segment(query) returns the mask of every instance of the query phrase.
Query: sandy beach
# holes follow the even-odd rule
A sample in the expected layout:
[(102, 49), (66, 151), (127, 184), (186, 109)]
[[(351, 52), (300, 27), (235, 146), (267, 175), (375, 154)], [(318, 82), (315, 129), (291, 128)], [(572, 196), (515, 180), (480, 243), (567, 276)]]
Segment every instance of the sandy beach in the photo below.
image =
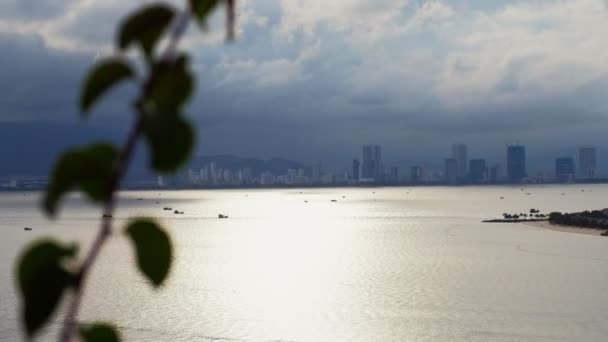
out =
[(578, 227), (557, 225), (552, 224), (547, 221), (537, 221), (535, 222), (522, 222), (524, 225), (535, 228), (552, 230), (562, 232), (581, 234), (590, 235), (595, 235), (600, 236), (606, 230), (600, 229), (595, 229)]

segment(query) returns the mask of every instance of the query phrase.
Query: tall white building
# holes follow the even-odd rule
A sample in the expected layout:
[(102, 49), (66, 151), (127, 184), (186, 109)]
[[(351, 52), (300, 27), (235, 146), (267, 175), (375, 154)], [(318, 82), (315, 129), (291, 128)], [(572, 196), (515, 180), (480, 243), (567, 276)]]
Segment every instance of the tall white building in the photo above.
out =
[(452, 158), (456, 160), (457, 164), (457, 178), (464, 178), (467, 174), (467, 166), (468, 162), (467, 157), (467, 146), (464, 144), (452, 144)]

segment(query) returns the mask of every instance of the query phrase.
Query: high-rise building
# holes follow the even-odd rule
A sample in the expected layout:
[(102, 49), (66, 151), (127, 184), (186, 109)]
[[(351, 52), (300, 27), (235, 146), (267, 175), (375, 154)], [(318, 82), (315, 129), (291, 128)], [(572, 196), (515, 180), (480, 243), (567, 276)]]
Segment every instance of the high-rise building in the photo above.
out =
[(457, 160), (457, 167), (458, 171), (457, 176), (458, 178), (462, 178), (466, 177), (467, 171), (467, 146), (464, 144), (452, 144), (452, 158)]
[(494, 164), (489, 170), (489, 179), (490, 183), (497, 183), (501, 181), (502, 179), (501, 169), (501, 165), (499, 164)]
[(352, 165), (352, 178), (353, 180), (358, 181), (360, 177), (360, 163), (358, 159), (354, 159)]
[(399, 174), (399, 167), (397, 166), (392, 166), (390, 169), (390, 182), (394, 183), (398, 183), (400, 179)]
[(470, 177), (471, 181), (476, 183), (481, 182), (487, 180), (487, 172), (486, 161), (483, 159), (472, 159), (469, 163), (469, 169)]
[(449, 158), (445, 160), (445, 181), (450, 184), (455, 184), (458, 178), (458, 163), (457, 159), (453, 158)]
[(312, 165), (312, 182), (315, 183), (320, 183), (321, 179), (321, 164), (319, 161), (315, 161)]
[(423, 171), (422, 167), (418, 166), (413, 166), (412, 168), (411, 166), (410, 179), (413, 184), (414, 182), (414, 184), (419, 182), (422, 181), (423, 175)]
[(361, 178), (372, 179), (376, 181), (380, 181), (382, 173), (382, 158), (381, 147), (378, 145), (364, 145), (362, 149), (362, 167)]
[(592, 179), (596, 177), (596, 151), (595, 147), (588, 146), (584, 146), (579, 148), (578, 152), (579, 172), (579, 176), (583, 179)]
[(557, 158), (555, 161), (555, 174), (558, 181), (563, 182), (573, 181), (575, 172), (574, 159), (569, 157), (563, 158)]
[(264, 171), (260, 176), (260, 184), (265, 186), (274, 184), (275, 178), (272, 173), (268, 172), (270, 171)]
[(526, 157), (525, 146), (521, 145), (511, 145), (507, 147), (507, 176), (511, 182), (520, 182), (522, 179), (527, 177), (526, 166)]

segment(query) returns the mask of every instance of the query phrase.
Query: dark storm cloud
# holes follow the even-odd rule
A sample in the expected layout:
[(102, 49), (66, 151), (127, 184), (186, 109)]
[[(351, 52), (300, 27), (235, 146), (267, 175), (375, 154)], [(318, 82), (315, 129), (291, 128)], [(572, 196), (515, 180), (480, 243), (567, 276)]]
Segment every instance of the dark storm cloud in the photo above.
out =
[(0, 107), (3, 113), (0, 121), (29, 120), (57, 120), (66, 119), (74, 115), (75, 94), (79, 84), (81, 70), (87, 63), (87, 57), (76, 54), (53, 50), (46, 47), (42, 37), (35, 35), (22, 35), (0, 34), (0, 65), (2, 65), (2, 75), (0, 79)]

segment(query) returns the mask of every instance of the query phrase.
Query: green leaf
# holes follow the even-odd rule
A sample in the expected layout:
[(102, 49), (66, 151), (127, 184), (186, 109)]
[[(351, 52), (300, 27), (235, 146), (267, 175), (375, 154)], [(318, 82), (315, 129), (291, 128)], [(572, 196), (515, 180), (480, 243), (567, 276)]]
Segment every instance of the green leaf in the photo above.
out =
[(159, 113), (173, 113), (178, 112), (192, 94), (194, 83), (193, 77), (187, 67), (189, 62), (187, 57), (182, 55), (174, 61), (164, 63), (160, 63), (154, 67), (152, 77), (153, 81), (150, 86), (150, 90), (148, 96), (148, 103), (151, 107), (152, 111)]
[(22, 317), (27, 335), (31, 336), (47, 322), (60, 300), (64, 291), (74, 281), (74, 276), (62, 267), (62, 262), (76, 256), (77, 250), (76, 246), (65, 247), (52, 240), (41, 240), (28, 247), (19, 260), (17, 267), (18, 286), (23, 298)]
[(190, 6), (195, 17), (195, 18), (201, 26), (204, 26), (208, 17), (214, 9), (222, 0), (189, 0)]
[(87, 112), (91, 109), (93, 105), (101, 96), (115, 85), (132, 77), (134, 74), (129, 64), (121, 59), (115, 58), (108, 58), (96, 64), (90, 71), (83, 86), (80, 97), (80, 109), (84, 116)]
[(97, 323), (89, 325), (79, 325), (79, 332), (82, 340), (86, 342), (116, 342), (120, 341), (120, 337), (119, 333), (116, 328), (112, 325), (104, 323)]
[(172, 260), (172, 247), (170, 238), (166, 232), (158, 225), (154, 221), (147, 219), (137, 219), (129, 224), (126, 229), (127, 234), (133, 243), (136, 251), (138, 267), (143, 274), (157, 287), (161, 285), (169, 273)]
[(174, 114), (172, 115), (148, 115), (144, 121), (144, 133), (149, 145), (151, 166), (155, 170), (162, 173), (166, 173), (174, 171), (180, 167), (189, 157), (192, 151), (194, 144), (194, 132), (189, 123), (178, 115)]
[(172, 22), (176, 11), (172, 8), (162, 4), (155, 4), (143, 8), (133, 14), (124, 21), (118, 35), (118, 46), (123, 50), (127, 49), (132, 43), (138, 43), (144, 53), (148, 57), (152, 55), (155, 46), (161, 36), (166, 30)]
[(68, 192), (77, 187), (81, 190), (94, 202), (101, 202), (106, 194), (108, 187), (118, 156), (118, 152), (111, 144), (103, 143), (97, 143), (81, 149), (75, 149), (69, 150), (61, 156), (53, 172), (46, 192), (43, 199), (43, 206), (48, 215), (55, 215), (58, 205), (62, 197)]

